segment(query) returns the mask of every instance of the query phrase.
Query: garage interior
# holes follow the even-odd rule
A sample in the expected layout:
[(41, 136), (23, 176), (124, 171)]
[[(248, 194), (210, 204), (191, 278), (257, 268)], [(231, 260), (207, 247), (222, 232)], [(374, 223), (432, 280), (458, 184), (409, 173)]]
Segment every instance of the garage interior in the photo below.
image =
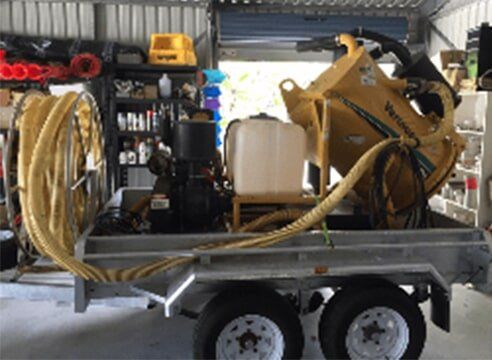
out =
[(0, 2), (0, 144), (2, 165), (0, 187), (0, 356), (5, 359), (204, 358), (236, 359), (327, 358), (372, 359), (391, 358), (492, 359), (492, 0), (138, 0), (134, 2), (113, 0), (69, 1), (6, 0)]

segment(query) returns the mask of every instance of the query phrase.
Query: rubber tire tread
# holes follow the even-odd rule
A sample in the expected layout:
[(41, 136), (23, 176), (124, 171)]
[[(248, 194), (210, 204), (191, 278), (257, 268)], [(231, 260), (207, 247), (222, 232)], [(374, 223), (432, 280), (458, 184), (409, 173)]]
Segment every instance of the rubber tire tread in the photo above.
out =
[(247, 314), (257, 314), (268, 318), (278, 325), (284, 336), (285, 346), (283, 359), (301, 359), (304, 345), (304, 337), (301, 323), (298, 316), (293, 307), (286, 299), (276, 292), (267, 288), (261, 288), (239, 287), (220, 293), (209, 302), (201, 313), (195, 326), (193, 337), (193, 351), (195, 359), (216, 359), (216, 341), (221, 331), (229, 322), (238, 317)]
[(403, 359), (418, 359), (424, 347), (426, 336), (426, 327), (424, 317), (417, 303), (404, 291), (397, 287), (379, 286), (370, 288), (359, 288), (353, 287), (339, 290), (335, 294), (329, 301), (322, 313), (319, 323), (319, 339), (321, 348), (324, 355), (327, 359), (349, 359), (345, 343), (345, 339), (349, 326), (357, 315), (369, 308), (377, 306), (387, 306), (398, 312), (406, 321), (409, 328), (410, 340), (406, 351), (403, 356)]

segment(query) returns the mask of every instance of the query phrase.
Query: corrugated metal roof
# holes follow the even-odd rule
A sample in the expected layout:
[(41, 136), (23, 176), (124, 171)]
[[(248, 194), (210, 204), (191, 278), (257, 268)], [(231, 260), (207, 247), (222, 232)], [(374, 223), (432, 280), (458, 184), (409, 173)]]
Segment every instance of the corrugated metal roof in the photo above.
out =
[(145, 50), (148, 46), (150, 37), (152, 33), (185, 33), (195, 40), (195, 49), (200, 64), (206, 64), (211, 50), (207, 43), (205, 33), (206, 35), (208, 25), (206, 8), (194, 6), (167, 6), (145, 5), (98, 5), (96, 17), (97, 39), (104, 40), (113, 40), (123, 43), (136, 44), (142, 46)]
[(0, 1), (0, 31), (4, 32), (29, 35), (49, 36), (59, 38), (75, 38), (113, 40), (117, 41), (146, 44), (151, 34), (158, 32), (184, 32), (196, 38), (206, 30), (206, 8), (193, 6), (133, 5), (95, 4), (91, 2), (49, 2), (27, 1)]
[(218, 0), (217, 3), (222, 4), (243, 5), (277, 5), (303, 7), (319, 7), (341, 9), (348, 11), (354, 10), (361, 11), (369, 9), (383, 9), (387, 10), (394, 9), (417, 9), (424, 5), (425, 3), (433, 0)]
[[(484, 22), (492, 23), (492, 0), (469, 0), (465, 1), (459, 0), (446, 5), (432, 20), (436, 28), (442, 33), (459, 49), (464, 49), (466, 45), (467, 35), (467, 30), (480, 26)], [(431, 54), (448, 47), (437, 36), (433, 36), (431, 43)]]
[(220, 2), (227, 3), (225, 2), (248, 3), (246, 4), (261, 3), (265, 4), (272, 3), (302, 5), (336, 6), (351, 7), (379, 7), (383, 8), (404, 7), (418, 7), (426, 0), (235, 0), (220, 0)]
[(4, 1), (0, 1), (0, 31), (3, 32), (36, 36), (45, 36), (61, 38), (72, 38), (95, 39), (94, 16), (94, 5), (90, 3), (80, 2), (70, 2), (66, 3), (62, 2), (42, 2)]
[(97, 24), (98, 32), (97, 37), (100, 39), (116, 40), (121, 42), (141, 44), (147, 44), (152, 33), (158, 33), (181, 32), (188, 34), (193, 38), (199, 37), (203, 32), (207, 30), (207, 22), (206, 9), (199, 7), (167, 6), (141, 5), (98, 5), (102, 7), (97, 13)]
[[(179, 1), (170, 1), (168, 5), (163, 5), (163, 1), (142, 5), (99, 3), (92, 1), (79, 2), (33, 1), (20, 1), (0, 1), (0, 32), (11, 33), (22, 35), (43, 36), (57, 38), (73, 38), (107, 40), (139, 45), (146, 49), (152, 33), (182, 32), (187, 34), (196, 41), (196, 50), (200, 63), (205, 64), (209, 49), (205, 41), (197, 41), (204, 38), (203, 34), (207, 31), (207, 18), (206, 9), (201, 0)], [(143, 3), (137, 0), (136, 3)]]

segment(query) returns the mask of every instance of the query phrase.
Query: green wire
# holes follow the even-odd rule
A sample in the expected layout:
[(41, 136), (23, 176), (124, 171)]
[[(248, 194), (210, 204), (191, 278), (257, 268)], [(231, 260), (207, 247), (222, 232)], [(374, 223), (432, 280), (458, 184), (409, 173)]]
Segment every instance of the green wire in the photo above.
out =
[[(328, 246), (332, 248), (334, 248), (334, 245), (330, 237), (330, 235), (328, 231), (328, 227), (327, 226), (325, 218), (321, 223), (323, 234), (325, 240), (325, 244)], [(318, 196), (316, 195), (314, 195), (316, 203), (318, 206), (320, 204), (320, 200)]]

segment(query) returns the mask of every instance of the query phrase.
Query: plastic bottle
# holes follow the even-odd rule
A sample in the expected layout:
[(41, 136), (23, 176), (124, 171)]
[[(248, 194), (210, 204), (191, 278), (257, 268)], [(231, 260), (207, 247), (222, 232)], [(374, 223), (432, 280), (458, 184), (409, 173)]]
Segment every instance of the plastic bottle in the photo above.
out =
[(159, 80), (159, 91), (161, 98), (169, 98), (171, 97), (172, 89), (172, 83), (167, 74), (163, 74), (161, 78)]
[(132, 125), (133, 129), (132, 130), (134, 131), (138, 131), (139, 129), (139, 120), (138, 115), (137, 113), (133, 113), (133, 127)]
[(147, 162), (147, 147), (146, 143), (143, 140), (138, 143), (138, 150), (139, 164), (146, 164)]
[(159, 113), (157, 111), (153, 111), (152, 126), (153, 129), (152, 130), (156, 133), (160, 132), (159, 131), (160, 126), (159, 125)]
[(126, 117), (127, 123), (126, 130), (129, 131), (133, 131), (133, 114), (132, 112), (128, 112)]
[(140, 113), (138, 119), (139, 126), (138, 130), (141, 131), (145, 131), (146, 129), (146, 123), (144, 113)]
[(125, 141), (123, 145), (124, 145), (124, 149), (126, 152), (126, 163), (129, 164), (136, 164), (136, 153), (132, 148), (131, 144), (130, 143)]
[(147, 110), (146, 115), (146, 131), (152, 131), (152, 125), (153, 111), (151, 110)]
[(468, 208), (472, 209), (476, 209), (478, 204), (477, 193), (478, 185), (477, 178), (475, 177), (467, 177), (465, 180), (465, 188), (464, 205)]
[(117, 122), (119, 130), (120, 131), (125, 131), (127, 127), (127, 120), (124, 113), (118, 113), (117, 116)]
[(127, 151), (124, 150), (119, 153), (119, 164), (123, 165), (127, 163)]

